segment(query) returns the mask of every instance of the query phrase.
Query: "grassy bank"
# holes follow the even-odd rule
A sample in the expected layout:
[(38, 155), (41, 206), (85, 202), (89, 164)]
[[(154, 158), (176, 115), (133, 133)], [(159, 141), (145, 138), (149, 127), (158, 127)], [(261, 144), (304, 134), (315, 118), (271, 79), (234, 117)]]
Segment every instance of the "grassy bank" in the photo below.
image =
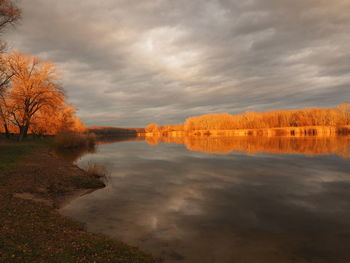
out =
[(78, 191), (103, 187), (103, 183), (93, 175), (89, 175), (80, 169), (50, 153), (47, 142), (27, 142), (23, 143), (5, 142), (0, 142), (0, 262), (124, 262), (153, 262), (152, 258), (138, 250), (125, 244), (86, 232), (82, 225), (59, 214), (55, 208)]
[(26, 154), (30, 153), (33, 149), (35, 147), (39, 145), (36, 143), (20, 143), (22, 144), (10, 142), (9, 141), (3, 140), (4, 141), (0, 141), (0, 176), (4, 174), (4, 173), (8, 171)]

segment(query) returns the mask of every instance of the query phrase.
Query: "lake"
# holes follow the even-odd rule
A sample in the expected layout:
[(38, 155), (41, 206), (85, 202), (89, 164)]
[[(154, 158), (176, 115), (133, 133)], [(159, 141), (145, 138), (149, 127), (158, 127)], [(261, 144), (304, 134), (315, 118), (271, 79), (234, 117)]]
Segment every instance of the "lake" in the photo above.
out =
[(89, 162), (104, 166), (110, 173), (107, 187), (76, 199), (60, 210), (64, 214), (86, 224), (88, 231), (100, 233), (135, 246), (154, 255), (158, 262), (209, 263), (254, 262), (350, 262), (350, 158), (350, 139), (345, 137), (319, 138), (315, 137), (299, 138), (240, 137), (236, 138), (146, 138), (98, 145), (96, 152), (84, 155), (77, 160), (77, 164), (84, 169)]

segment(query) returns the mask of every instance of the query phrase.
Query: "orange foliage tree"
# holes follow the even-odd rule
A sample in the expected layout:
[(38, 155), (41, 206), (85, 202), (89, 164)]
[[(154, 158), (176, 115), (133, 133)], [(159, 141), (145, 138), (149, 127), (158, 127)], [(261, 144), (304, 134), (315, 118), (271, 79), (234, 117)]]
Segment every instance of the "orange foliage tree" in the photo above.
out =
[(69, 105), (64, 105), (57, 110), (50, 109), (45, 111), (40, 111), (33, 117), (32, 122), (30, 129), (30, 133), (37, 135), (48, 135), (46, 134), (52, 135), (68, 131), (83, 132), (86, 130), (84, 125), (76, 115), (76, 110), (73, 106)]
[(172, 131), (184, 131), (207, 130), (223, 130), (246, 129), (258, 129), (271, 128), (290, 127), (313, 126), (335, 126), (350, 125), (350, 104), (342, 104), (335, 108), (309, 108), (298, 110), (279, 110), (264, 112), (248, 112), (241, 114), (232, 115), (227, 113), (213, 114), (209, 114), (187, 118), (184, 125), (166, 125), (158, 127), (158, 132), (162, 134)]
[(152, 123), (148, 125), (145, 129), (145, 131), (149, 133), (153, 133), (158, 131), (158, 125), (156, 123)]
[[(59, 78), (54, 64), (26, 54), (18, 52), (14, 52), (9, 55), (3, 55), (2, 58), (6, 63), (7, 74), (12, 76), (9, 83), (10, 87), (1, 97), (1, 110), (0, 116), (4, 127), (10, 123), (18, 127), (19, 133), (19, 140), (22, 140), (29, 132), (40, 135), (45, 134), (54, 134), (68, 130), (82, 131), (84, 126), (79, 119), (75, 116), (76, 110), (75, 108), (66, 104), (63, 88), (58, 83)], [(8, 129), (4, 129), (8, 132)]]
[(256, 112), (247, 112), (243, 114), (233, 115), (227, 113), (217, 114), (210, 114), (194, 117), (187, 118), (185, 122), (185, 130), (189, 131), (194, 130), (220, 130), (243, 129), (258, 129), (265, 128), (288, 127), (313, 126), (334, 126), (349, 125), (350, 123), (349, 104), (343, 104), (336, 108), (308, 108), (301, 110), (279, 110), (260, 113)]
[(8, 75), (13, 75), (10, 81), (11, 83), (11, 88), (8, 95), (9, 100), (8, 101), (10, 115), (15, 125), (17, 125), (20, 131), (20, 135), (19, 140), (22, 140), (27, 135), (33, 116), (40, 110), (50, 110), (60, 107), (64, 102), (64, 97), (63, 90), (57, 83), (57, 73), (54, 65), (50, 62), (42, 62), (39, 58), (18, 52), (14, 52), (4, 58), (8, 72)]

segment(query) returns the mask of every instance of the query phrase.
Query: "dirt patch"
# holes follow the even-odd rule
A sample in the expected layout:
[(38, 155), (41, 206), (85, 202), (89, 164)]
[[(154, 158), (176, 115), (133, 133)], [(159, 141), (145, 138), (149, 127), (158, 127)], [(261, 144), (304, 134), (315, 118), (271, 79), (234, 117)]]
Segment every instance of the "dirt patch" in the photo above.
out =
[(93, 189), (97, 189), (105, 186), (102, 181), (93, 176), (89, 176), (86, 172), (71, 163), (56, 156), (45, 147), (42, 147), (30, 155), (26, 156), (22, 161), (20, 166), (11, 174), (11, 179), (7, 185), (10, 191), (17, 194), (17, 196), (23, 195), (25, 193), (27, 197), (31, 195), (33, 200), (45, 200), (47, 204), (51, 203), (53, 207), (57, 208), (61, 206), (63, 202), (65, 203), (71, 198), (76, 197)]
[(36, 202), (40, 202), (47, 205), (52, 205), (52, 204), (49, 200), (45, 199), (42, 198), (30, 193), (16, 193), (12, 195), (16, 198), (19, 198), (27, 200), (31, 200)]

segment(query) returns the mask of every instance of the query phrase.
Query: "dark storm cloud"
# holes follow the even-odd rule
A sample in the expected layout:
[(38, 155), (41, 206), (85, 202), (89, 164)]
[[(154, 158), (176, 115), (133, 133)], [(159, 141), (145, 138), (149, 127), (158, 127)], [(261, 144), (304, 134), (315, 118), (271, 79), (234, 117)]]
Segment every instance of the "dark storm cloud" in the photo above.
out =
[(350, 49), (350, 0), (327, 1), (323, 0), (257, 0), (241, 1), (229, 0), (205, 1), (201, 0), (187, 1), (168, 1), (164, 0), (126, 1), (122, 0), (84, 1), (22, 0), (23, 19), (20, 25), (7, 36), (12, 47), (56, 62), (64, 75), (62, 81), (72, 102), (80, 109), (79, 115), (89, 125), (143, 126), (150, 122), (169, 123), (182, 122), (187, 116), (213, 112), (239, 113), (248, 110), (263, 110), (312, 106), (333, 106), (350, 100)]

